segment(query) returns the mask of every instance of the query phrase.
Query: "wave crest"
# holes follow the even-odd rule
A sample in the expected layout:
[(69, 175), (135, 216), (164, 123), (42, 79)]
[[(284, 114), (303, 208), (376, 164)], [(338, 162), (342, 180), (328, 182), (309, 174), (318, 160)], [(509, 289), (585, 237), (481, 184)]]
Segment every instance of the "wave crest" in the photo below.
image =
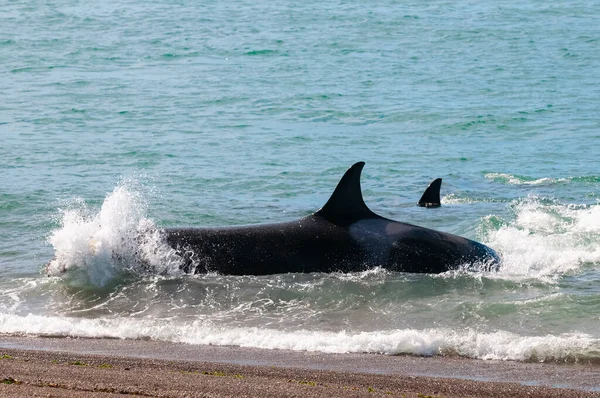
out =
[(525, 176), (515, 175), (507, 173), (486, 173), (484, 177), (499, 183), (511, 185), (550, 185), (574, 183), (596, 183), (600, 182), (600, 177), (594, 176), (568, 177), (562, 178), (549, 178), (551, 177), (536, 178)]

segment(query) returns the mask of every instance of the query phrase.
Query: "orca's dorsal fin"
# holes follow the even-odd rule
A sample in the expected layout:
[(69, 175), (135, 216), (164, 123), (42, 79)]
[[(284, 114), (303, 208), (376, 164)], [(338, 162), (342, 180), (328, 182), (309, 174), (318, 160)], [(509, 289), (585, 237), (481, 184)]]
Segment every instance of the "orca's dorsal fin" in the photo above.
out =
[(331, 222), (338, 223), (351, 223), (363, 218), (379, 218), (379, 216), (372, 212), (366, 205), (363, 199), (360, 182), (361, 172), (365, 164), (364, 162), (358, 162), (349, 168), (343, 176), (329, 199), (323, 207), (314, 214), (321, 217)]
[(423, 207), (432, 208), (441, 206), (440, 191), (442, 180), (441, 178), (437, 178), (429, 184), (429, 185), (422, 196), (417, 205)]

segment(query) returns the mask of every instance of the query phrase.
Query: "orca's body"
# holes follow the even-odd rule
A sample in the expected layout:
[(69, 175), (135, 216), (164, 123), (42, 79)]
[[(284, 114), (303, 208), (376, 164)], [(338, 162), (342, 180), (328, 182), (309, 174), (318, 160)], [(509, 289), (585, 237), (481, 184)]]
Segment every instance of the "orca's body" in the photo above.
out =
[[(328, 202), (317, 213), (291, 222), (246, 226), (214, 228), (171, 228), (163, 231), (166, 242), (184, 259), (183, 270), (189, 273), (215, 272), (236, 275), (258, 275), (305, 272), (347, 272), (360, 271), (377, 266), (394, 271), (417, 273), (440, 273), (464, 266), (482, 266), (488, 269), (496, 269), (499, 263), (499, 257), (492, 249), (480, 243), (454, 235), (384, 218), (372, 212), (364, 203), (360, 186), (360, 176), (364, 163), (360, 161), (350, 168), (342, 178)], [(439, 203), (439, 184), (432, 189), (437, 191), (437, 203)], [(428, 198), (427, 203), (436, 202)]]

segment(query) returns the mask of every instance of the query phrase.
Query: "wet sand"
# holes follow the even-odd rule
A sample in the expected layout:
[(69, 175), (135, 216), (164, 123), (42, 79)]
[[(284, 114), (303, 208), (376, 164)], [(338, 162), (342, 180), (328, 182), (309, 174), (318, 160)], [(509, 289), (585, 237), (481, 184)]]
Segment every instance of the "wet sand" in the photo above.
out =
[(104, 397), (128, 394), (146, 396), (177, 397), (191, 396), (306, 397), (328, 396), (337, 397), (359, 396), (440, 397), (600, 397), (600, 366), (570, 365), (471, 360), (459, 358), (429, 358), (367, 354), (331, 354), (231, 347), (197, 346), (152, 341), (54, 338), (39, 338), (0, 336), (0, 396), (18, 397), (35, 396), (70, 397), (79, 396)]

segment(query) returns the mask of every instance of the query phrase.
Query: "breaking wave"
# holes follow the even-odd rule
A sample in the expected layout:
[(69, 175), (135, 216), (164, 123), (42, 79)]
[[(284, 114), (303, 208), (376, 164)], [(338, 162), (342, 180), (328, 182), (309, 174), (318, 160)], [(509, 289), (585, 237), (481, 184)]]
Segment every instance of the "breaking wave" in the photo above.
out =
[(566, 204), (534, 196), (512, 201), (509, 207), (511, 216), (508, 220), (497, 216), (487, 216), (482, 224), (487, 243), (503, 255), (503, 263), (498, 277), (506, 278), (522, 276), (532, 278), (556, 278), (582, 269), (582, 267), (600, 264), (600, 204), (590, 205), (582, 205)]
[(253, 327), (221, 327), (208, 324), (204, 321), (179, 323), (168, 320), (133, 319), (129, 318), (103, 319), (84, 319), (30, 315), (20, 316), (2, 314), (0, 318), (0, 333), (103, 338), (152, 339), (190, 344), (238, 346), (271, 349), (283, 349), (332, 353), (378, 353), (391, 355), (408, 354), (423, 356), (443, 355), (448, 356), (459, 356), (490, 360), (515, 360), (520, 361), (563, 362), (595, 361), (599, 359), (600, 341), (585, 334), (575, 333), (556, 336), (522, 336), (507, 331), (479, 332), (474, 330), (426, 329), (407, 329), (371, 332), (352, 332), (348, 331), (334, 332), (304, 330), (286, 331)]

